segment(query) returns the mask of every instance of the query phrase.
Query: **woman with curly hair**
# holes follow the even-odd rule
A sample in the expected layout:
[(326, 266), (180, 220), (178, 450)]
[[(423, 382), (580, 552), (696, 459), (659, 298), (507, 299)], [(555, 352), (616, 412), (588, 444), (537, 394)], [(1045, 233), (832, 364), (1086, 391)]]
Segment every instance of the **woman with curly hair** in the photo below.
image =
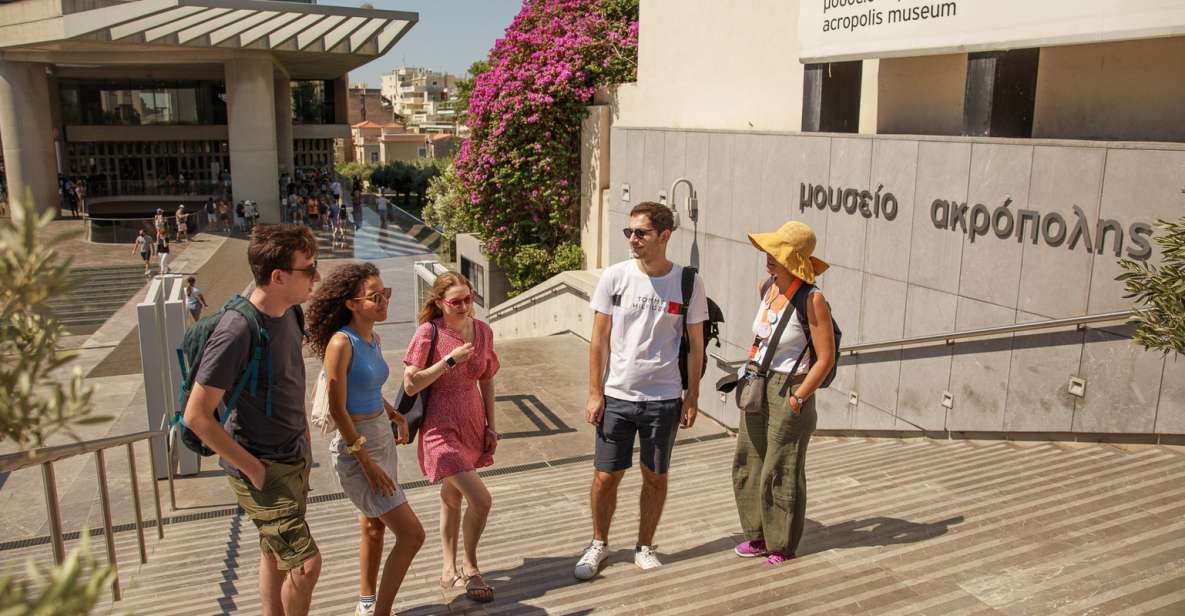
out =
[[(473, 290), (468, 280), (456, 271), (438, 275), (418, 316), (419, 325), (409, 345), (405, 358), (404, 389), (410, 395), (432, 386), (418, 444), (419, 463), (426, 477), (433, 482), (443, 481), (440, 496), (442, 503), (440, 524), (443, 554), (442, 588), (449, 589), (464, 580), (467, 597), (477, 602), (488, 602), (494, 599), (493, 589), (482, 578), (477, 562), (477, 546), (492, 504), (491, 494), (476, 473), (477, 468), (491, 465), (500, 434), (495, 429), (493, 378), (500, 366), (493, 347), (493, 334), (490, 326), (472, 317)], [(461, 571), (456, 568), (457, 541), (462, 523), (464, 531), (464, 556)], [(430, 349), (433, 327), (439, 332), (436, 350)], [(462, 498), (469, 504), (462, 519), (461, 508)]]
[[(382, 395), (382, 387), (390, 373), (382, 354), (380, 337), (374, 332), (375, 323), (386, 320), (391, 289), (384, 287), (379, 270), (371, 263), (345, 265), (332, 272), (316, 291), (309, 306), (310, 346), (324, 362), (328, 388), (329, 409), (338, 431), (330, 445), (332, 462), (344, 492), (361, 513), (360, 598), (355, 614), (390, 615), (396, 595), (410, 565), (424, 541), (424, 530), (397, 481), (397, 443), (407, 443), (407, 422)], [(383, 527), (393, 529), (397, 543), (388, 556), (377, 591), (375, 587), (383, 543)]]

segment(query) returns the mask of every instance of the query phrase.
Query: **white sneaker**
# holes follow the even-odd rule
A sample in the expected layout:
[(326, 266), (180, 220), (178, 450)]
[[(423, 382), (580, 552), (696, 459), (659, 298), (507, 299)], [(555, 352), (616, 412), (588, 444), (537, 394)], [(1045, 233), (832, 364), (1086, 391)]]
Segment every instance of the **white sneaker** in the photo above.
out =
[(645, 571), (651, 570), (661, 567), (662, 563), (658, 560), (655, 548), (658, 546), (638, 546), (635, 551), (635, 565)]
[(607, 559), (608, 555), (607, 545), (604, 542), (593, 540), (584, 551), (574, 570), (575, 577), (580, 580), (589, 580), (595, 576), (603, 562)]
[(355, 616), (374, 616), (375, 610), (373, 602), (368, 606), (364, 604), (360, 601), (358, 601), (355, 612)]

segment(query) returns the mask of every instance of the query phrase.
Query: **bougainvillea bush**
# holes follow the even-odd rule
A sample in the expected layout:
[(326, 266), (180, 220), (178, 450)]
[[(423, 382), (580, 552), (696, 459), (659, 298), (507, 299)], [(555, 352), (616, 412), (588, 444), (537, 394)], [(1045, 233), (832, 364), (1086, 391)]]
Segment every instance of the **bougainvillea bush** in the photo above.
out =
[(472, 135), (462, 145), (455, 161), (456, 178), (467, 198), (454, 206), (473, 210), (463, 217), (475, 220), (487, 251), (506, 272), (515, 293), (523, 290), (558, 272), (582, 266), (578, 238), (579, 216), (580, 128), (596, 89), (634, 80), (637, 62), (638, 0), (525, 0), (521, 11), (491, 51), (485, 70), (476, 75), (469, 96), (467, 123)]

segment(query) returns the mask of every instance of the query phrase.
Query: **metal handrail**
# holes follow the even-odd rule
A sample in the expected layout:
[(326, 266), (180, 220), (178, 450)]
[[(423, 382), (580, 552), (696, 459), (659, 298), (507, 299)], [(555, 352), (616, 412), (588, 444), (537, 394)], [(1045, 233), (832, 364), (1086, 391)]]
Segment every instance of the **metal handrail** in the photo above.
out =
[[(841, 347), (838, 353), (852, 355), (875, 349), (911, 346), (939, 342), (950, 344), (960, 340), (1029, 331), (1033, 331), (1063, 327), (1075, 326), (1081, 329), (1087, 324), (1130, 319), (1136, 312), (1131, 310), (1124, 310), (1097, 314), (980, 328), (962, 331), (911, 337), (893, 340), (868, 342)], [(720, 367), (738, 367), (748, 360), (729, 360), (711, 351), (708, 355), (713, 358)]]
[[(61, 565), (66, 558), (60, 506), (57, 490), (54, 463), (75, 456), (91, 453), (95, 454), (108, 563), (114, 574), (112, 585), (113, 600), (120, 601), (121, 597), (111, 515), (110, 498), (107, 484), (105, 451), (120, 446), (126, 447), (134, 506), (138, 544), (141, 564), (148, 563), (135, 458), (134, 445), (141, 441), (150, 441), (154, 438), (168, 438), (164, 431), (146, 431), (137, 433), (54, 446), (0, 456), (0, 473), (41, 465), (51, 543), (56, 564)], [(158, 539), (163, 539), (163, 521), (159, 487), (156, 479), (158, 472), (156, 458), (149, 452)], [(171, 458), (166, 465), (170, 494), (174, 494)]]

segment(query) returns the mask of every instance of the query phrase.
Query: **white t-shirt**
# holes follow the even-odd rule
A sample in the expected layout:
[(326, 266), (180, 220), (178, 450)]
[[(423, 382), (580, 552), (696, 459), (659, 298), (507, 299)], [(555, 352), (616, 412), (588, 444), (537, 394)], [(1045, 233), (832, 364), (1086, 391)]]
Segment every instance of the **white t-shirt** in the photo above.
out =
[(379, 196), (376, 201), (377, 201), (377, 209), (381, 212), (385, 212), (388, 208), (388, 201), (383, 196)]
[[(771, 372), (788, 373), (794, 368), (794, 364), (808, 342), (795, 308), (789, 300), (779, 313), (775, 313), (769, 329), (759, 345), (757, 353), (753, 360), (760, 364), (764, 359), (769, 341), (781, 320), (785, 318), (790, 319), (782, 333), (770, 365)], [(762, 337), (763, 314), (768, 306), (763, 296), (752, 326), (753, 335)], [(804, 355), (796, 371), (798, 375), (808, 373), (811, 362), (811, 357), (809, 352)], [(810, 293), (817, 293), (818, 289), (812, 289)]]
[(341, 195), (342, 188), (340, 182), (335, 181), (330, 185), (330, 189), (333, 195), (337, 196)]
[[(648, 277), (634, 259), (606, 268), (589, 303), (594, 311), (611, 316), (610, 355), (604, 386), (604, 394), (627, 401), (648, 401), (677, 399), (683, 397), (678, 361), (683, 322), (680, 312), (682, 301), (682, 266), (674, 265), (669, 273), (660, 277)], [(702, 278), (697, 273), (686, 320), (688, 324), (703, 323), (708, 317), (707, 297)]]

